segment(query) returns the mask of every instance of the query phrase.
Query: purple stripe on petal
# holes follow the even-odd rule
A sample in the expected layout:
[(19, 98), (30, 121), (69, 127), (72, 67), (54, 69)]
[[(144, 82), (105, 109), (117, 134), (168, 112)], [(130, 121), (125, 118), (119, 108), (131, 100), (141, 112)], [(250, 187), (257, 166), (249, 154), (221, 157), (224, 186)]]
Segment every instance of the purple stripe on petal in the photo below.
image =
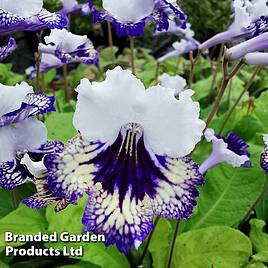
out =
[(17, 46), (16, 42), (14, 38), (10, 38), (7, 45), (6, 45), (2, 47), (0, 47), (0, 61), (4, 60), (6, 58), (10, 55), (11, 55), (13, 51), (17, 48)]
[(268, 147), (266, 147), (262, 153), (260, 159), (260, 164), (266, 175), (267, 174), (268, 176)]
[(35, 116), (43, 114), (50, 112), (55, 112), (54, 101), (55, 103), (56, 97), (54, 96), (46, 96), (42, 94), (31, 93), (27, 94), (25, 101), (26, 102), (30, 105), (33, 105), (34, 107), (31, 112), (29, 116)]
[(122, 253), (128, 254), (131, 247), (134, 246), (138, 248), (140, 244), (144, 241), (146, 237), (153, 229), (153, 221), (152, 223), (153, 213), (150, 205), (150, 201), (148, 197), (146, 197), (142, 200), (138, 200), (134, 198), (131, 198), (130, 188), (121, 204), (119, 201), (120, 197), (117, 189), (111, 194), (99, 188), (102, 186), (96, 185), (96, 188), (89, 193), (89, 200), (83, 216), (82, 222), (85, 226), (85, 231), (92, 232), (96, 234), (105, 234), (105, 241), (106, 247), (114, 243)]
[(55, 203), (57, 203), (56, 208), (55, 206), (55, 211), (58, 212), (66, 208), (70, 203), (70, 202), (66, 200), (62, 200), (62, 199), (54, 195), (48, 187), (47, 182), (47, 178), (38, 178), (40, 179), (36, 179), (35, 183), (37, 191), (37, 193), (30, 197), (22, 201), (22, 203), (31, 208), (38, 210), (42, 208), (46, 207)]
[(31, 175), (25, 167), (19, 163), (19, 160), (15, 160), (17, 161), (13, 161), (5, 162), (0, 164), (0, 187), (4, 188), (5, 189), (10, 190), (25, 183), (28, 179), (32, 179)]

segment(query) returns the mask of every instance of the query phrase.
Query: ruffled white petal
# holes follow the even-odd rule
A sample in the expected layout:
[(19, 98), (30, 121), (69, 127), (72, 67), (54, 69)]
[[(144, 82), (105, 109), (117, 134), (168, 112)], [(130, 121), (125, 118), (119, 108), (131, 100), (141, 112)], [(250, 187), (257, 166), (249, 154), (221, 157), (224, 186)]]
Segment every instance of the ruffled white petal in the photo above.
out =
[(1, 84), (0, 85), (0, 116), (2, 116), (7, 113), (14, 111), (20, 108), (22, 103), (25, 99), (25, 98), (28, 93), (33, 93), (33, 90), (31, 86), (30, 86), (25, 82), (20, 83), (22, 84), (18, 84), (14, 86), (8, 86)]
[(153, 0), (122, 0), (118, 1), (110, 0), (103, 0), (103, 8), (111, 15), (116, 19), (121, 22), (137, 23), (138, 22), (142, 19), (148, 16), (152, 13), (154, 9), (155, 1)]
[[(211, 129), (207, 129), (205, 133), (205, 137), (208, 142), (212, 142), (213, 144), (213, 151), (210, 157), (210, 159), (214, 159), (214, 165), (222, 162), (226, 162), (230, 164), (234, 167), (239, 167), (246, 163), (248, 160), (249, 162), (249, 157), (245, 155), (241, 156), (228, 149), (228, 144), (224, 142), (224, 140), (216, 137), (214, 131)], [(216, 158), (216, 163), (215, 161)]]
[(52, 43), (53, 44), (56, 46), (60, 46), (65, 52), (72, 52), (76, 49), (81, 45), (85, 44), (87, 41), (88, 40), (86, 35), (82, 36), (73, 34), (65, 29), (60, 29), (62, 30), (56, 29), (52, 29), (50, 35), (44, 38), (45, 39), (45, 43), (48, 44)]
[(246, 4), (249, 12), (253, 21), (257, 20), (258, 19), (263, 16), (268, 16), (268, 10), (267, 1), (265, 0), (255, 0), (251, 1), (246, 1)]
[(0, 162), (10, 161), (15, 160), (16, 152), (20, 152), (33, 151), (37, 149), (44, 143), (47, 141), (47, 130), (45, 126), (42, 122), (32, 118), (33, 119), (28, 119), (16, 124), (15, 126), (8, 126), (0, 128)]
[(171, 76), (167, 74), (163, 74), (159, 77), (160, 83), (161, 85), (166, 88), (174, 89), (174, 95), (176, 96), (180, 93), (185, 89), (187, 85), (186, 80), (182, 77), (178, 75), (172, 76)]
[(32, 161), (28, 154), (25, 154), (21, 160), (20, 163), (26, 166), (29, 172), (36, 178), (44, 178), (44, 177), (47, 172), (47, 170), (44, 164), (43, 160), (38, 162), (36, 162)]
[(252, 18), (249, 13), (245, 4), (245, 0), (234, 0), (233, 4), (234, 12), (235, 16), (233, 24), (231, 25), (229, 29), (235, 31), (241, 31), (241, 29), (250, 26), (251, 22), (252, 22)]
[(193, 102), (191, 98), (193, 91), (187, 90), (181, 93), (178, 101), (174, 95), (174, 90), (160, 86), (153, 87), (146, 90), (141, 82), (129, 71), (124, 71), (120, 66), (112, 70), (107, 72), (107, 77), (104, 82), (91, 84), (87, 79), (83, 79), (77, 89), (78, 95), (78, 102), (76, 111), (74, 117), (74, 125), (81, 133), (85, 139), (100, 141), (111, 144), (115, 141), (122, 126), (131, 122), (138, 123), (143, 127), (145, 143), (148, 150), (152, 150), (156, 154), (163, 155), (167, 155), (171, 157), (181, 157), (190, 153), (201, 138), (205, 123), (199, 119), (200, 108), (198, 102)]
[(27, 18), (37, 14), (41, 11), (43, 4), (43, 0), (21, 0), (17, 1), (7, 0), (0, 0), (0, 8), (1, 8), (9, 12), (17, 15), (23, 17)]

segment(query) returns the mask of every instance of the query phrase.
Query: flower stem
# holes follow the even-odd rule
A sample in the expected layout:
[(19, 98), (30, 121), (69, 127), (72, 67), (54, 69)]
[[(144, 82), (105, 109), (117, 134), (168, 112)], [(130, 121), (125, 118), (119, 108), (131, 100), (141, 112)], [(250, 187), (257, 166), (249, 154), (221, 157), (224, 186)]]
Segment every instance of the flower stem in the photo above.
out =
[(206, 127), (204, 131), (205, 132), (214, 117), (217, 113), (219, 109), (220, 104), (223, 97), (226, 89), (228, 85), (231, 80), (238, 72), (243, 65), (244, 63), (242, 59), (239, 63), (238, 63), (230, 74), (228, 72), (228, 62), (225, 58), (223, 64), (223, 71), (224, 75), (221, 87), (215, 102), (211, 112), (208, 117), (207, 121), (206, 122)]
[(155, 220), (154, 224), (154, 228), (150, 234), (148, 238), (145, 246), (141, 257), (138, 262), (139, 265), (142, 265), (144, 259), (147, 253), (152, 237), (154, 233), (154, 231), (160, 219), (158, 216)]
[(107, 23), (108, 33), (108, 37), (109, 47), (113, 47), (113, 40), (112, 29), (111, 24), (108, 20)]
[(63, 77), (64, 85), (65, 99), (67, 102), (71, 100), (72, 96), (70, 95), (72, 95), (70, 91), (70, 89), (68, 83), (68, 67), (66, 63), (63, 67)]
[(223, 124), (219, 132), (220, 136), (221, 135), (226, 125), (234, 111), (237, 106), (246, 92), (249, 90), (252, 85), (257, 74), (261, 71), (263, 67), (261, 66), (257, 66), (249, 81), (242, 92), (231, 109), (227, 115)]
[(241, 221), (239, 225), (239, 229), (246, 223), (249, 218), (250, 218), (251, 214), (257, 206), (260, 201), (261, 201), (262, 197), (264, 197), (268, 192), (268, 183), (265, 184), (267, 185), (265, 185), (263, 190), (259, 195), (254, 203), (250, 208), (246, 215), (245, 216)]
[(212, 62), (212, 66), (213, 76), (212, 81), (210, 89), (210, 92), (207, 100), (207, 104), (209, 104), (211, 99), (212, 99), (213, 91), (215, 86), (215, 82), (216, 83), (219, 71), (219, 67), (220, 67), (223, 55), (224, 49), (224, 45), (221, 45), (221, 46), (218, 58), (215, 66)]
[[(40, 68), (41, 60), (42, 56), (40, 52), (39, 51), (35, 54), (36, 66), (36, 78), (35, 82), (36, 92), (40, 92)], [(41, 30), (40, 33), (36, 33), (37, 38), (39, 43), (42, 43), (43, 34), (43, 30)]]
[(131, 66), (133, 74), (135, 75), (135, 53), (134, 49), (135, 45), (134, 42), (135, 40), (133, 36), (131, 36), (129, 37), (130, 41), (130, 46), (131, 56), (130, 54), (131, 58)]
[(177, 220), (176, 223), (176, 225), (172, 241), (170, 252), (168, 262), (167, 268), (170, 268), (171, 266), (173, 254), (176, 240), (179, 229), (180, 224), (180, 220)]
[(191, 67), (188, 80), (188, 87), (191, 88), (193, 81), (194, 75), (194, 71), (196, 64), (198, 61), (200, 55), (200, 51), (198, 51), (198, 53), (195, 59), (193, 56), (193, 51), (190, 51), (189, 54), (189, 58), (191, 63)]

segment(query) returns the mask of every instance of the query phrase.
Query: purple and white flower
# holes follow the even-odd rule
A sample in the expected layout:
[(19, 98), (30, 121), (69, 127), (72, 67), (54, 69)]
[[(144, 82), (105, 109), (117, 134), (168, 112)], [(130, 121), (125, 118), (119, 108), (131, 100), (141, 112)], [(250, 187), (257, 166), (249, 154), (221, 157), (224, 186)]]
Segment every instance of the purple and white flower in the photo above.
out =
[(55, 100), (55, 97), (47, 97), (42, 94), (35, 94), (32, 88), (27, 83), (23, 82), (13, 87), (0, 84), (0, 144), (1, 148), (0, 155), (0, 186), (6, 189), (11, 189), (23, 183), (28, 179), (31, 179), (30, 172), (21, 165), (20, 161), (25, 153), (39, 153), (42, 149), (42, 145), (47, 142), (47, 131), (44, 124), (33, 117), (49, 112), (55, 111), (53, 104)]
[(43, 8), (43, 0), (28, 0), (20, 1), (0, 0), (0, 35), (6, 35), (14, 32), (21, 31), (34, 31), (42, 29), (46, 27), (52, 29), (57, 28), (61, 29), (68, 25), (68, 19), (63, 14), (57, 13), (51, 13)]
[(16, 42), (14, 38), (9, 38), (8, 44), (4, 46), (0, 47), (0, 61), (2, 61), (6, 58), (11, 55), (13, 51), (17, 48), (17, 46)]
[(127, 36), (125, 35), (136, 36), (144, 34), (144, 29), (145, 25), (149, 22), (156, 22), (156, 30), (161, 31), (169, 29), (169, 22), (174, 20), (175, 16), (180, 22), (180, 27), (185, 28), (185, 25), (187, 17), (178, 5), (174, 0), (123, 0), (119, 1), (115, 4), (113, 0), (102, 0), (102, 4), (104, 11), (97, 11), (93, 5), (91, 0), (88, 0), (94, 19), (94, 23), (102, 22), (106, 20), (112, 22), (116, 30), (118, 36)]
[(260, 164), (263, 169), (266, 175), (267, 173), (268, 175), (268, 135), (264, 135), (263, 139), (265, 144), (265, 148), (261, 155), (260, 160)]
[(205, 137), (207, 141), (213, 143), (213, 150), (210, 156), (204, 161), (200, 167), (200, 173), (205, 174), (208, 170), (221, 163), (226, 162), (235, 167), (240, 167), (242, 166), (247, 168), (251, 167), (251, 163), (249, 159), (250, 155), (247, 149), (250, 146), (243, 140), (234, 132), (230, 132), (226, 138), (218, 135), (211, 129), (207, 129), (205, 133)]
[(248, 54), (257, 52), (262, 51), (268, 48), (268, 33), (264, 33), (256, 37), (241, 43), (227, 50), (226, 54), (226, 58), (227, 58), (230, 60), (236, 60), (242, 58)]
[(158, 62), (163, 62), (167, 60), (172, 57), (177, 57), (188, 53), (195, 50), (199, 48), (200, 43), (195, 39), (194, 38), (194, 33), (191, 29), (191, 25), (192, 24), (188, 23), (186, 25), (186, 29), (179, 30), (178, 27), (174, 28), (169, 31), (174, 31), (174, 34), (178, 35), (181, 39), (181, 41), (174, 42), (172, 46), (174, 50), (171, 51), (166, 54), (158, 59)]
[(86, 64), (98, 64), (99, 58), (99, 53), (95, 50), (93, 45), (86, 35), (82, 36), (73, 34), (65, 29), (60, 30), (56, 29), (51, 31), (50, 36), (45, 37), (45, 44), (39, 44), (39, 52), (41, 52), (41, 56), (40, 71), (45, 72), (53, 68), (58, 68), (64, 65), (69, 63), (78, 62)]
[(88, 3), (84, 3), (80, 4), (75, 0), (61, 0), (62, 4), (62, 8), (61, 13), (63, 13), (67, 15), (71, 13), (80, 13), (80, 14), (85, 16), (89, 15), (91, 11), (90, 12), (90, 7)]
[(182, 77), (178, 75), (172, 76), (169, 75), (165, 73), (159, 77), (160, 85), (166, 88), (174, 89), (174, 95), (177, 96), (186, 89), (187, 85), (187, 84), (186, 80)]
[(68, 142), (62, 154), (50, 154), (45, 159), (45, 164), (49, 172), (48, 178), (49, 186), (56, 196), (74, 202), (86, 192), (90, 197), (82, 220), (86, 231), (106, 235), (106, 245), (115, 244), (122, 252), (127, 253), (132, 246), (138, 248), (153, 228), (153, 214), (172, 219), (186, 219), (191, 215), (198, 196), (197, 186), (205, 183), (197, 165), (187, 156), (201, 139), (205, 124), (199, 117), (200, 109), (199, 104), (191, 99), (193, 90), (186, 90), (180, 93), (178, 100), (174, 95), (175, 90), (158, 85), (145, 90), (144, 84), (129, 71), (123, 70), (120, 66), (107, 72), (106, 80), (100, 82), (90, 83), (87, 79), (83, 79), (77, 89), (78, 95), (78, 101), (73, 123), (79, 132), (78, 136)]
[(267, 4), (265, 0), (234, 0), (232, 6), (234, 14), (234, 21), (227, 31), (218, 34), (213, 37), (200, 45), (200, 49), (205, 50), (219, 44), (224, 43), (232, 42), (238, 40), (251, 38), (257, 36), (267, 30), (268, 24), (268, 8)]

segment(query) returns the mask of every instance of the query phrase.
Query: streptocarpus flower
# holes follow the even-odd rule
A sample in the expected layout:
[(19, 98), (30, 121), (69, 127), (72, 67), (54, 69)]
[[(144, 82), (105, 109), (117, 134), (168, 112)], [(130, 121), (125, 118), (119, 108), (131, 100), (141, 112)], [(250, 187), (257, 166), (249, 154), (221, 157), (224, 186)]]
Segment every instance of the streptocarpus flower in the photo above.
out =
[(223, 162), (226, 162), (230, 164), (234, 167), (238, 167), (243, 166), (247, 168), (251, 166), (250, 160), (249, 159), (250, 155), (247, 149), (250, 146), (236, 134), (234, 132), (230, 132), (226, 138), (220, 136), (214, 133), (213, 129), (208, 129), (205, 133), (205, 137), (207, 141), (213, 143), (213, 150), (210, 156), (204, 162), (200, 167), (200, 173), (205, 174), (207, 170)]
[(50, 35), (44, 38), (46, 44), (39, 44), (39, 50), (42, 55), (40, 67), (40, 72), (45, 72), (53, 68), (57, 68), (69, 63), (76, 62), (87, 64), (97, 64), (99, 59), (99, 54), (94, 48), (92, 42), (88, 39), (86, 35), (82, 36), (73, 34), (65, 29), (60, 30), (56, 29), (51, 31)]
[(218, 34), (205, 42), (206, 43), (201, 44), (200, 49), (205, 50), (218, 44), (231, 42), (242, 38), (246, 39), (251, 38), (258, 35), (266, 30), (268, 25), (268, 8), (266, 0), (233, 0), (234, 21), (227, 31)]
[(45, 159), (45, 164), (49, 171), (48, 179), (50, 188), (56, 196), (73, 201), (77, 200), (86, 192), (90, 197), (83, 218), (83, 223), (87, 231), (106, 235), (106, 245), (115, 244), (122, 252), (127, 253), (131, 246), (138, 247), (153, 228), (152, 215), (174, 219), (185, 219), (190, 217), (198, 195), (197, 186), (204, 182), (197, 165), (187, 156), (194, 148), (201, 138), (205, 123), (199, 119), (200, 105), (190, 99), (194, 91), (186, 90), (179, 94), (179, 99), (174, 98), (174, 89), (165, 88), (159, 85), (145, 90), (144, 85), (129, 71), (124, 71), (121, 67), (117, 67), (113, 70), (108, 71), (105, 81), (91, 84), (87, 79), (83, 79), (77, 89), (78, 95), (77, 108), (74, 117), (74, 125), (80, 134), (66, 145), (62, 154), (48, 155)]
[(51, 13), (43, 8), (43, 0), (28, 0), (20, 1), (0, 0), (0, 35), (6, 35), (14, 32), (21, 31), (35, 31), (47, 27), (51, 29), (56, 28), (60, 29), (65, 27), (68, 23), (68, 19), (64, 15), (57, 13)]
[(16, 42), (14, 38), (10, 38), (7, 45), (0, 47), (0, 61), (2, 61), (10, 55), (11, 55), (13, 51), (17, 48), (17, 46)]
[(247, 54), (264, 50), (268, 48), (268, 33), (264, 33), (256, 37), (241, 43), (227, 50), (226, 54), (226, 58), (230, 59), (231, 60), (236, 60), (241, 58)]
[(55, 100), (55, 97), (47, 97), (41, 94), (37, 94), (33, 93), (33, 89), (27, 83), (23, 82), (13, 87), (5, 86), (0, 84), (0, 143), (1, 147), (0, 156), (0, 186), (7, 189), (13, 188), (23, 183), (29, 178), (29, 174), (20, 164), (21, 157), (27, 152), (38, 152), (42, 149), (42, 144), (46, 143), (47, 139), (47, 131), (44, 124), (33, 117), (49, 112), (55, 111), (53, 104)]
[(33, 182), (36, 187), (37, 193), (26, 199), (21, 202), (29, 207), (37, 210), (50, 205), (56, 203), (55, 211), (58, 212), (67, 207), (70, 203), (69, 201), (60, 198), (54, 195), (48, 187), (47, 174), (47, 170), (44, 164), (44, 159), (48, 153), (62, 153), (64, 146), (61, 142), (57, 141), (49, 141), (40, 147), (38, 151), (26, 153), (22, 158), (20, 163), (26, 171), (27, 170), (31, 177)]
[(262, 167), (266, 175), (267, 173), (268, 175), (268, 135), (264, 135), (263, 139), (265, 144), (265, 148), (261, 155), (260, 160), (261, 167)]
[(94, 23), (102, 22), (106, 20), (112, 22), (116, 30), (118, 36), (123, 36), (127, 35), (134, 36), (143, 35), (145, 25), (149, 22), (156, 22), (156, 30), (160, 31), (168, 29), (169, 25), (169, 21), (174, 19), (175, 16), (180, 22), (181, 27), (185, 29), (185, 24), (187, 17), (177, 4), (176, 1), (170, 0), (122, 0), (115, 3), (113, 0), (102, 0), (102, 3), (104, 11), (97, 11), (94, 7), (91, 0), (88, 0), (94, 19)]
[(192, 24), (188, 23), (186, 25), (186, 29), (181, 29), (181, 30), (176, 26), (175, 28), (168, 30), (173, 32), (181, 38), (181, 41), (176, 41), (178, 42), (173, 43), (173, 46), (174, 50), (169, 52), (163, 56), (158, 59), (158, 62), (163, 62), (169, 59), (169, 58), (177, 56), (177, 57), (195, 50), (199, 48), (200, 43), (195, 39), (194, 38), (194, 33), (191, 29), (191, 25)]
[(71, 13), (76, 12), (80, 13), (82, 15), (86, 16), (90, 14), (90, 8), (88, 3), (84, 3), (80, 4), (75, 0), (61, 0), (63, 8), (62, 8), (61, 12), (67, 15)]
[(175, 90), (174, 95), (177, 96), (184, 90), (186, 89), (187, 84), (186, 80), (182, 77), (178, 75), (172, 76), (171, 76), (167, 74), (163, 74), (159, 77), (160, 83), (163, 87), (173, 89)]

